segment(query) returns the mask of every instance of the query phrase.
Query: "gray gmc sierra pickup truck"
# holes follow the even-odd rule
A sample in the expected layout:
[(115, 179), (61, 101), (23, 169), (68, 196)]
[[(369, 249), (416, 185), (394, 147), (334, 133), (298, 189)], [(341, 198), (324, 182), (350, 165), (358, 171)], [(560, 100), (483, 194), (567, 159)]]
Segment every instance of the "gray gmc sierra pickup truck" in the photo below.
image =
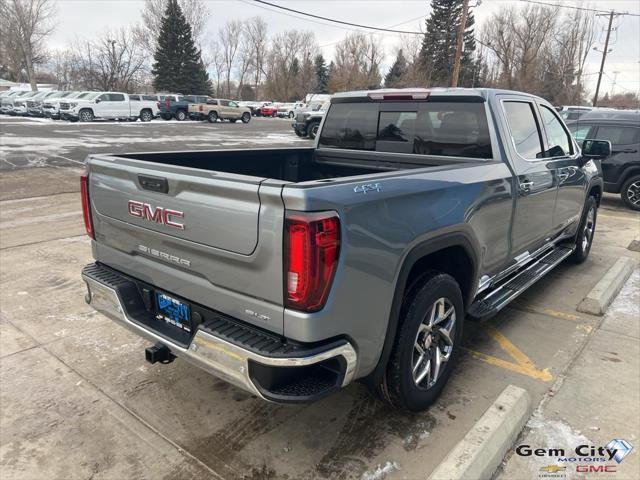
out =
[(97, 310), (156, 344), (146, 349), (147, 361), (168, 363), (178, 356), (266, 400), (291, 403), (316, 400), (360, 378), (398, 409), (422, 410), (443, 390), (460, 349), (464, 320), (489, 318), (565, 259), (584, 262), (590, 251), (603, 184), (597, 161), (610, 154), (610, 142), (588, 139), (579, 147), (552, 106), (541, 98), (517, 92), (479, 89), (407, 89), (353, 92), (334, 95), (314, 147), (90, 155), (81, 183), (84, 218), (95, 261), (81, 272), (88, 289), (86, 301)]

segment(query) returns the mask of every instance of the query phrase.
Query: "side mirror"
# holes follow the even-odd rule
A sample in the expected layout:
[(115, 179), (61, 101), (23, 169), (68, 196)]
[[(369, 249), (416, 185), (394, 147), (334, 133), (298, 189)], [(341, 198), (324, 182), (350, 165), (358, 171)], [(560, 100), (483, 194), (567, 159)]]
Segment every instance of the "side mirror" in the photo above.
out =
[(95, 98), (95, 103), (97, 104), (101, 102), (101, 100), (102, 99), (98, 98), (96, 100)]
[(610, 156), (612, 152), (611, 142), (606, 140), (585, 139), (582, 144), (582, 154), (585, 158), (590, 159), (597, 159), (601, 160), (606, 158)]

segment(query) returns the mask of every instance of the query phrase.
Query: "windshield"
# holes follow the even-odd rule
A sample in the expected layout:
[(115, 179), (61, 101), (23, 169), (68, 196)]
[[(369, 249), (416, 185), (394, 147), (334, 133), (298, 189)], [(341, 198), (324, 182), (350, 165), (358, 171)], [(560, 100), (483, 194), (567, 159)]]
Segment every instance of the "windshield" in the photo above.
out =
[(100, 92), (83, 92), (77, 97), (75, 98), (79, 99), (92, 100), (96, 98), (100, 95)]

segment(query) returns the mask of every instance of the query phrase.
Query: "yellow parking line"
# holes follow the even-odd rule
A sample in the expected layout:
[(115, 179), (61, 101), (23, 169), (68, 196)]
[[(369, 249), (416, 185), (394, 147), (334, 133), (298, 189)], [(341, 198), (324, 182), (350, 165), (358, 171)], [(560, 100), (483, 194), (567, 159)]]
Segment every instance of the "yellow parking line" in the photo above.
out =
[(532, 361), (505, 336), (491, 325), (485, 324), (481, 324), (481, 328), (492, 338), (497, 342), (501, 349), (507, 353), (515, 362), (510, 362), (494, 356), (485, 354), (471, 349), (467, 349), (474, 357), (489, 364), (503, 368), (546, 382), (551, 381), (553, 378), (548, 369), (539, 370)]
[(570, 313), (559, 311), (553, 309), (547, 308), (539, 308), (528, 306), (522, 306), (521, 305), (509, 307), (513, 309), (539, 314), (541, 314), (565, 320), (574, 321), (582, 321), (585, 319), (578, 315)]

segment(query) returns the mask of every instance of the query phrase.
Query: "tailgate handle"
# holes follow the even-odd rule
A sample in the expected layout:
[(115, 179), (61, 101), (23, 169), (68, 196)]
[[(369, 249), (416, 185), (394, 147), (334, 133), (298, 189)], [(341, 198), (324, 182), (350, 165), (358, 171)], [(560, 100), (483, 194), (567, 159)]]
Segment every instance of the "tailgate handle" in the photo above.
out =
[(168, 193), (168, 182), (166, 178), (142, 175), (138, 175), (138, 180), (140, 185), (143, 189), (148, 190), (154, 191), (162, 193)]

